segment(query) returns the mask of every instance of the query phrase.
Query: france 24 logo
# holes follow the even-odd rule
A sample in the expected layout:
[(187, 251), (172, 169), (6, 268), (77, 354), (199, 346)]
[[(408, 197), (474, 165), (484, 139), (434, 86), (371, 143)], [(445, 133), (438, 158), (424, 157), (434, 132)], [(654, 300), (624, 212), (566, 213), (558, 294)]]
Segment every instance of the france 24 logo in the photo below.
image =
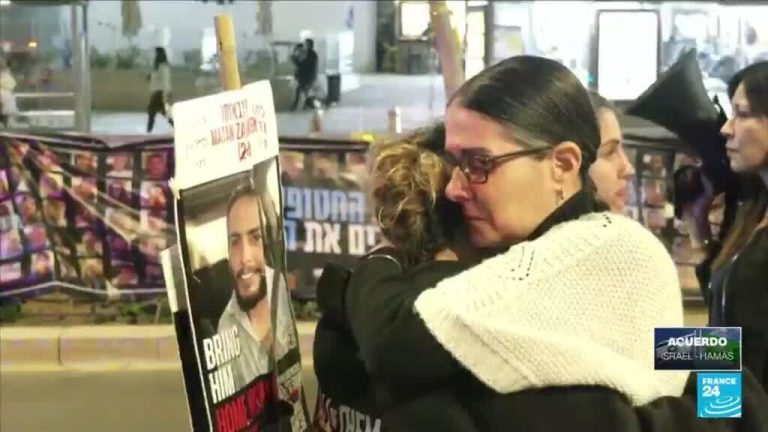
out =
[(735, 372), (731, 373), (697, 373), (697, 413), (699, 418), (741, 418), (742, 408), (742, 389), (741, 372)]

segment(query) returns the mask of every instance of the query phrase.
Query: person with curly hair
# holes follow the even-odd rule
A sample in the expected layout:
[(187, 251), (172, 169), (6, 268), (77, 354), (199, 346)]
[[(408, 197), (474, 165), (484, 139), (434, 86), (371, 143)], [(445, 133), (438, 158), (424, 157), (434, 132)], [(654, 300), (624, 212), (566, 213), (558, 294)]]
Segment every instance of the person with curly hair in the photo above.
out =
[[(445, 131), (441, 123), (414, 132), (397, 141), (372, 146), (372, 179), (371, 196), (383, 239), (380, 245), (363, 257), (362, 261), (395, 256), (403, 271), (424, 286), (458, 273), (474, 261), (470, 249), (465, 245), (460, 208), (445, 197), (444, 190), (450, 178), (450, 167), (441, 155)], [(369, 377), (361, 359), (356, 341), (339, 316), (339, 306), (329, 298), (318, 297), (322, 315), (317, 326), (314, 343), (314, 366), (319, 385), (319, 395), (315, 421), (318, 429), (328, 431), (343, 431), (350, 419), (365, 418), (366, 430), (400, 430), (390, 419), (409, 418), (408, 412), (416, 412), (427, 406), (446, 406), (457, 400), (449, 393), (397, 394), (398, 406), (389, 406), (386, 402), (393, 390)], [(472, 425), (457, 405), (439, 424), (439, 430), (468, 430)], [(352, 272), (340, 266), (327, 265), (318, 285), (343, 277), (347, 281)], [(367, 277), (363, 268), (355, 277)], [(458, 261), (457, 250), (463, 259)]]

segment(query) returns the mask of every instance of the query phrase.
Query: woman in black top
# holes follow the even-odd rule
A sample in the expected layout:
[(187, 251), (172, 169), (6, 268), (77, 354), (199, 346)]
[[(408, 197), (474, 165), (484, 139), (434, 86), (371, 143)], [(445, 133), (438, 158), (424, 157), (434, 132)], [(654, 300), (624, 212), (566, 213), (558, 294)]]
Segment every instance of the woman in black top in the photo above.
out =
[(743, 183), (748, 186), (737, 212), (735, 221), (712, 265), (712, 275), (709, 288), (710, 326), (742, 326), (742, 365), (753, 372), (764, 388), (768, 391), (768, 62), (758, 62), (737, 73), (729, 83), (728, 90), (732, 102), (733, 114), (720, 131), (727, 139), (727, 148), (732, 170), (743, 177)]
[[(450, 175), (449, 167), (440, 157), (445, 137), (444, 127), (441, 123), (413, 133), (399, 141), (375, 146), (372, 153), (373, 207), (385, 241), (364, 257), (362, 261), (384, 259), (397, 265), (419, 287), (428, 287), (465, 269), (473, 260), (467, 247), (461, 247), (461, 219), (460, 208), (446, 199), (444, 191)], [(375, 382), (368, 374), (359, 354), (359, 348), (344, 320), (341, 305), (333, 304), (333, 298), (323, 296), (329, 289), (319, 288), (318, 300), (322, 313), (315, 334), (313, 355), (315, 372), (318, 379), (319, 395), (315, 418), (318, 428), (328, 432), (344, 431), (352, 423), (365, 425), (364, 430), (402, 430), (395, 420), (410, 417), (407, 413), (424, 410), (426, 406), (455, 406), (439, 422), (431, 421), (428, 425), (444, 431), (468, 431), (472, 425), (452, 394), (429, 393), (427, 397), (388, 394), (390, 389)], [(332, 264), (326, 267), (319, 283), (320, 288), (329, 285), (335, 289), (348, 283), (351, 271)], [(355, 278), (376, 278), (376, 268), (362, 265)], [(388, 408), (386, 400), (398, 399), (396, 415)], [(454, 250), (466, 251), (461, 262), (455, 259)], [(421, 429), (419, 425), (409, 424), (409, 428)], [(428, 268), (419, 266), (429, 261)]]

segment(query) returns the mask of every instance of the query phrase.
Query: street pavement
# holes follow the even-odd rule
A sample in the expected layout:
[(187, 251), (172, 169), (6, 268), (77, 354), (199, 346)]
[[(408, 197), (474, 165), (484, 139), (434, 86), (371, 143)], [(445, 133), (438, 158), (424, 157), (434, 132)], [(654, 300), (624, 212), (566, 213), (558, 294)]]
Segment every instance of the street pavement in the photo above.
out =
[[(173, 432), (190, 430), (185, 393), (180, 369), (168, 368), (161, 370), (115, 370), (93, 371), (54, 370), (43, 372), (0, 372), (0, 432), (86, 432), (91, 431), (128, 432)], [(310, 411), (314, 406), (317, 384), (310, 367), (306, 367), (304, 375), (304, 380)]]
[[(0, 432), (71, 432), (98, 431), (120, 432), (124, 431), (171, 432), (189, 430), (186, 399), (180, 369), (172, 366), (159, 369), (130, 369), (76, 370), (59, 367), (43, 369), (31, 367), (29, 372), (0, 370)], [(310, 355), (304, 363), (303, 379), (309, 409), (314, 410), (317, 391), (317, 384)], [(685, 316), (685, 325), (692, 326), (706, 325), (707, 309), (688, 307)]]
[[(385, 133), (388, 126), (388, 111), (395, 106), (400, 107), (403, 131), (425, 125), (442, 116), (445, 110), (445, 97), (442, 77), (437, 75), (403, 75), (371, 74), (360, 76), (360, 88), (342, 93), (340, 102), (324, 110), (322, 135), (330, 137), (347, 137), (354, 132)], [(92, 131), (97, 134), (145, 134), (147, 115), (141, 111), (144, 107), (137, 107), (137, 112), (93, 112), (92, 117)], [(277, 112), (279, 134), (285, 136), (304, 136), (310, 134), (310, 125), (313, 112), (309, 110), (294, 112)], [(172, 133), (172, 129), (165, 119), (158, 115), (152, 135), (166, 135)]]

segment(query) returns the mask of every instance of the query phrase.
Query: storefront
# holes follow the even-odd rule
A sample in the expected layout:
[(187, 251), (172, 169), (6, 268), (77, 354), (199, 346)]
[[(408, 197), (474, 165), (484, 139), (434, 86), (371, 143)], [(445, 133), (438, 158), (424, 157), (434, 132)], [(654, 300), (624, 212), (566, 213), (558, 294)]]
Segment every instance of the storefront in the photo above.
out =
[[(579, 1), (548, 1), (506, 2), (490, 2), (489, 24), (486, 38), (490, 46), (489, 65), (512, 55), (527, 54), (540, 55), (556, 59), (572, 69), (588, 87), (597, 88), (599, 69), (612, 70), (611, 65), (633, 64), (650, 40), (657, 39), (655, 76), (670, 67), (683, 52), (691, 48), (698, 49), (700, 65), (705, 77), (705, 83), (710, 92), (724, 92), (724, 83), (738, 70), (756, 61), (768, 59), (768, 28), (764, 23), (768, 22), (768, 2), (674, 2), (660, 2), (615, 1), (609, 2)], [(643, 35), (633, 33), (625, 25), (613, 34), (608, 34), (608, 24), (604, 28), (601, 37), (598, 18), (602, 11), (654, 12), (658, 18), (656, 35), (647, 33), (651, 30), (649, 22)], [(655, 80), (653, 76), (644, 78), (649, 84)], [(604, 59), (600, 54), (601, 39), (603, 44)], [(644, 84), (638, 84), (638, 88), (646, 88)]]
[(90, 93), (89, 54), (87, 20), (88, 2), (81, 0), (39, 0), (13, 1), (0, 1), (0, 56), (9, 61), (11, 73), (17, 85), (14, 89), (14, 96), (19, 112), (14, 119), (13, 128), (42, 128), (76, 130), (83, 132), (90, 130)]
[[(465, 44), (465, 69), (467, 79), (488, 66), (508, 57), (523, 54), (541, 55), (558, 60), (570, 68), (589, 87), (598, 88), (599, 70), (604, 69), (604, 75), (622, 73), (619, 66), (636, 63), (651, 71), (638, 72), (637, 83), (630, 86), (633, 94), (616, 94), (616, 99), (632, 98), (637, 90), (647, 87), (659, 73), (667, 69), (686, 50), (696, 47), (707, 88), (714, 93), (724, 92), (724, 82), (739, 69), (758, 60), (768, 59), (768, 27), (757, 24), (768, 22), (768, 2), (724, 2), (690, 1), (686, 2), (594, 1), (450, 1), (446, 2), (452, 13), (452, 22)], [(432, 48), (429, 5), (427, 1), (397, 0), (396, 27), (398, 51), (398, 73), (433, 73), (437, 63)], [(605, 15), (602, 32), (600, 37), (600, 15)], [(620, 18), (618, 13), (606, 14), (606, 12), (631, 12)], [(640, 56), (653, 56), (650, 61)]]

